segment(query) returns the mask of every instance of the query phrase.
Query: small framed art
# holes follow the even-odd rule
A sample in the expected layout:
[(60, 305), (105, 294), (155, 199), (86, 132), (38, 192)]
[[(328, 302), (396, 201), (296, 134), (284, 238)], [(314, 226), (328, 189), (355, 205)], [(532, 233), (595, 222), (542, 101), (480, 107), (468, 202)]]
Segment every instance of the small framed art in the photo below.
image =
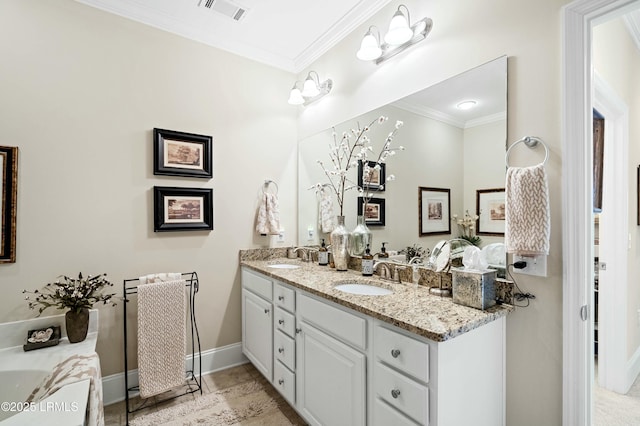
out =
[(189, 188), (177, 187), (160, 187), (156, 186), (154, 189), (154, 232), (174, 231), (213, 230), (213, 193), (212, 189)]
[(450, 206), (450, 189), (419, 187), (419, 236), (432, 235), (451, 234)]
[(385, 199), (377, 198), (370, 198), (365, 209), (363, 197), (358, 197), (357, 202), (358, 202), (357, 213), (358, 216), (364, 216), (364, 221), (367, 226), (385, 226)]
[(18, 147), (10, 147), (0, 146), (0, 263), (16, 263), (16, 227), (17, 207)]
[(505, 232), (505, 188), (497, 188), (495, 189), (485, 189), (476, 191), (476, 213), (478, 217), (477, 222), (477, 235), (487, 235), (502, 236)]
[[(383, 192), (385, 190), (386, 172), (386, 164), (382, 163), (377, 167), (377, 163), (374, 161), (367, 161), (368, 168), (363, 168), (363, 161), (359, 160), (358, 163), (358, 186), (364, 190), (367, 191)], [(368, 174), (365, 176), (365, 172)]]
[(154, 128), (154, 175), (161, 175), (206, 178), (212, 178), (212, 165), (213, 161), (212, 148), (212, 137), (163, 129)]

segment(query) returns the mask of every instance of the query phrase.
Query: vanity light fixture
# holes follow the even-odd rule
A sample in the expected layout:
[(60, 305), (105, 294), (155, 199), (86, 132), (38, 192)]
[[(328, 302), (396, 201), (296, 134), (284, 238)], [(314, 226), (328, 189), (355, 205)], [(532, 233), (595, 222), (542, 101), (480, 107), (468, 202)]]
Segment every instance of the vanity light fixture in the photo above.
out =
[(476, 106), (477, 104), (477, 102), (473, 100), (465, 100), (467, 101), (463, 101), (457, 104), (457, 108), (461, 110), (467, 110), (472, 108)]
[[(392, 17), (387, 33), (384, 37), (384, 43), (380, 44), (380, 33), (376, 26), (370, 26), (367, 32), (362, 40), (360, 48), (355, 56), (362, 60), (371, 60), (378, 64), (390, 58), (403, 51), (409, 47), (425, 39), (432, 28), (433, 24), (431, 18), (424, 18), (413, 25), (410, 24), (410, 16), (408, 8), (402, 3)], [(373, 29), (377, 34), (377, 38), (374, 34)], [(402, 10), (404, 8), (406, 15)]]
[[(314, 71), (310, 71), (307, 76), (304, 82), (296, 81), (291, 90), (288, 103), (294, 105), (306, 105), (321, 98), (330, 92), (332, 88), (332, 80), (330, 79), (320, 82), (318, 74)], [(302, 90), (298, 87), (302, 84)]]

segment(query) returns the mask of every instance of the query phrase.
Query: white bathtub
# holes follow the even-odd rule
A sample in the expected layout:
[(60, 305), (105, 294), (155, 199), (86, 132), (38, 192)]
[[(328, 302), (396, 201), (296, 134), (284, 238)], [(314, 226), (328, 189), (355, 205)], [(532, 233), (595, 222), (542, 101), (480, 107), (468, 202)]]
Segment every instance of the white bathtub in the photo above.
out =
[[(98, 318), (97, 311), (91, 311), (89, 333), (85, 341), (73, 344), (68, 342), (64, 328), (64, 315), (0, 324), (0, 387), (0, 425), (5, 426), (39, 424), (72, 426), (84, 424), (90, 381), (85, 380), (63, 387), (50, 396), (31, 404), (24, 404), (31, 393), (47, 376), (57, 364), (75, 354), (90, 354), (95, 352)], [(62, 333), (63, 337), (58, 345), (26, 352), (22, 348), (29, 330), (43, 328), (50, 325), (62, 325)]]

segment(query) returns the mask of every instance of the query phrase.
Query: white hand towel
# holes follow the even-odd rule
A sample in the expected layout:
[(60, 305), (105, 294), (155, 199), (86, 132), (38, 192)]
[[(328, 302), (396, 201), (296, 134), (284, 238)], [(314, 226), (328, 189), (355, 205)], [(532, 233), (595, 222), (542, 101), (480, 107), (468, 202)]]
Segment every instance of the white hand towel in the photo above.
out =
[(140, 284), (144, 284), (151, 283), (167, 281), (172, 281), (181, 279), (181, 273), (158, 273), (156, 274), (147, 274), (149, 275), (139, 277)]
[(505, 241), (507, 252), (522, 255), (549, 255), (550, 225), (550, 208), (547, 176), (543, 163), (539, 165), (525, 168), (511, 167), (507, 169), (505, 191), (506, 202), (505, 221)]
[(140, 397), (146, 398), (166, 391), (183, 384), (185, 380), (186, 314), (185, 280), (169, 281), (152, 283), (138, 286), (138, 360)]
[(280, 228), (278, 199), (275, 194), (267, 193), (263, 193), (260, 202), (257, 215), (257, 222), (256, 229), (257, 233), (264, 235), (278, 235)]
[(318, 193), (320, 194), (318, 218), (319, 218), (319, 227), (322, 233), (329, 233), (333, 231), (336, 227), (334, 210), (333, 209), (333, 201), (331, 195), (331, 193), (323, 189)]

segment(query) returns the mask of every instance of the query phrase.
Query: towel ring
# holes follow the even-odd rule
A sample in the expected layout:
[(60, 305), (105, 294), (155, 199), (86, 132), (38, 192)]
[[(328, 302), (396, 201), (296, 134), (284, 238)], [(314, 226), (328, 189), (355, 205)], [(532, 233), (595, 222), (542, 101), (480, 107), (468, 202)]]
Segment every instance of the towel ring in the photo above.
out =
[(275, 186), (275, 195), (279, 194), (278, 193), (278, 188), (277, 183), (271, 180), (265, 180), (263, 188), (263, 193), (265, 193), (266, 195), (269, 185), (272, 184)]
[(509, 155), (512, 149), (520, 143), (524, 143), (528, 147), (532, 149), (536, 147), (540, 143), (544, 147), (545, 151), (545, 157), (542, 163), (544, 165), (547, 161), (549, 157), (549, 150), (547, 146), (542, 139), (532, 136), (527, 136), (512, 144), (507, 150), (505, 156), (505, 160), (507, 167), (510, 167), (509, 162)]

